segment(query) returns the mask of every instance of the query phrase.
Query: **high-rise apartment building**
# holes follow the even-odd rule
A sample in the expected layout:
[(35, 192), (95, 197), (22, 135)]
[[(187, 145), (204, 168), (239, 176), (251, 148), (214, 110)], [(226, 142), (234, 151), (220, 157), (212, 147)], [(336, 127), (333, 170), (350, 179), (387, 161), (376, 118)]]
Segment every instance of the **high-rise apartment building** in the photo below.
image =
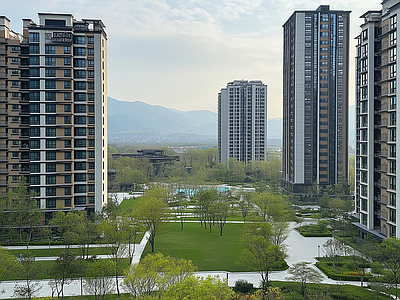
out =
[(397, 203), (400, 203), (400, 177), (396, 175), (396, 169), (400, 169), (400, 157), (396, 152), (397, 143), (396, 134), (400, 123), (396, 121), (400, 112), (397, 108), (397, 51), (398, 47), (397, 38), (397, 15), (400, 11), (400, 0), (384, 0), (380, 11), (368, 11), (362, 15), (361, 35), (357, 36), (356, 59), (356, 179), (355, 187), (356, 193), (356, 211), (359, 215), (360, 219), (358, 226), (362, 233), (372, 233), (376, 236), (382, 238), (393, 236), (400, 237), (400, 226), (397, 226), (397, 220), (400, 220), (400, 211), (397, 207)]
[(265, 160), (267, 153), (266, 149), (267, 141), (267, 86), (260, 81), (254, 81), (237, 80), (228, 83), (226, 88), (223, 88), (218, 95), (218, 147), (219, 161), (225, 163), (230, 158), (234, 158), (240, 161), (248, 161)]
[(330, 10), (330, 5), (321, 5), (317, 10), (307, 11), (295, 11), (283, 26), (284, 32), (283, 77), (283, 150), (282, 187), (288, 192), (294, 194), (307, 194), (311, 185), (316, 182), (324, 186), (335, 184), (348, 177), (348, 120), (349, 40), (350, 12), (341, 10)]
[(23, 33), (19, 34), (10, 29), (10, 20), (4, 16), (0, 16), (0, 192), (4, 192), (25, 177), (28, 185), (36, 192), (38, 204), (46, 213), (59, 209), (67, 210), (73, 208), (77, 210), (100, 211), (107, 198), (107, 36), (102, 21), (93, 19), (75, 20), (72, 14), (59, 14), (39, 13), (39, 24), (29, 19), (23, 19)]

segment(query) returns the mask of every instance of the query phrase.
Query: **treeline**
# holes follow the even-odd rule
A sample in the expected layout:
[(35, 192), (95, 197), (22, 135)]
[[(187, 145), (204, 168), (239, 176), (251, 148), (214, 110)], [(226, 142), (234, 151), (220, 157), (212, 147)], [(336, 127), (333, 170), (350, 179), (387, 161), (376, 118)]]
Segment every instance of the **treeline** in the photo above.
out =
[(280, 184), (282, 163), (278, 153), (274, 152), (269, 154), (269, 158), (265, 161), (240, 162), (232, 158), (226, 163), (218, 163), (218, 152), (217, 148), (211, 148), (199, 150), (190, 149), (183, 153), (179, 154), (170, 149), (165, 153), (168, 155), (179, 155), (181, 160), (170, 164), (160, 164), (157, 168), (157, 173), (148, 159), (122, 158), (112, 159), (111, 153), (118, 153), (117, 149), (109, 146), (109, 169), (115, 171), (115, 175), (110, 179), (110, 187), (123, 183), (130, 183), (141, 184), (156, 181), (191, 181), (199, 183), (244, 183), (261, 181), (266, 183), (271, 186), (276, 186)]

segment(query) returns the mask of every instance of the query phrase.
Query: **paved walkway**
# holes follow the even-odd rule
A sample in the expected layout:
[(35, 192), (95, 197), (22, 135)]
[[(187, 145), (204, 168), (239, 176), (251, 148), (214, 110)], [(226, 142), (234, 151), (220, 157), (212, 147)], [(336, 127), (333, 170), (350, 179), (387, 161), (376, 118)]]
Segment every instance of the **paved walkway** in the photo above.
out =
[[(322, 250), (322, 246), (328, 238), (324, 237), (309, 237), (305, 238), (294, 229), (297, 225), (291, 221), (290, 226), (291, 230), (288, 238), (286, 241), (288, 256), (286, 260), (289, 266), (302, 261), (311, 263), (313, 268), (323, 275), (324, 278), (323, 283), (332, 284), (341, 284), (360, 285), (360, 282), (346, 281), (337, 281), (330, 279), (318, 269), (314, 265), (317, 260), (315, 259), (318, 255), (323, 256)], [(258, 287), (260, 283), (261, 279), (260, 275), (256, 272), (242, 272), (210, 271), (208, 272), (197, 272), (196, 275), (201, 277), (214, 276), (218, 276), (223, 279), (227, 278), (229, 286), (233, 286), (238, 279), (244, 279)], [(146, 232), (140, 244), (135, 244), (135, 251), (133, 256), (132, 265), (139, 262), (149, 237), (149, 232)], [(0, 292), (4, 290), (3, 294), (0, 293), (0, 299), (12, 298), (14, 285), (19, 281), (8, 281), (0, 284)], [(66, 286), (65, 291), (66, 296), (80, 295), (80, 280), (74, 280), (70, 285)], [(49, 284), (49, 280), (42, 280), (38, 283), (43, 286), (39, 291), (36, 296), (44, 297), (53, 295)], [(275, 281), (285, 281), (289, 274), (285, 271), (275, 271), (270, 273), (270, 280)], [(42, 247), (47, 248), (44, 246), (32, 246), (31, 249), (36, 249), (33, 247)], [(6, 247), (9, 249), (15, 249), (18, 247)], [(124, 279), (120, 277), (120, 283)], [(231, 222), (234, 223), (241, 223), (239, 222)]]

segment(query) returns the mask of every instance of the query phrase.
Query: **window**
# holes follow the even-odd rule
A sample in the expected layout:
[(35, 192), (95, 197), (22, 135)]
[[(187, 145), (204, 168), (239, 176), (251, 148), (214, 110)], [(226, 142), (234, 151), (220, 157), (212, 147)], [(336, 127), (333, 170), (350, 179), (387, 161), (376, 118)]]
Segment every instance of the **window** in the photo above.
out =
[[(56, 208), (56, 199), (46, 199), (46, 208), (50, 209), (51, 208)], [(47, 196), (47, 192), (46, 190), (46, 194)], [(50, 191), (49, 192), (50, 194)]]
[(88, 128), (88, 135), (95, 135), (95, 128)]
[(64, 112), (71, 112), (71, 105), (69, 104), (65, 104), (64, 107)]
[(88, 165), (89, 165), (88, 169), (95, 169), (95, 167), (94, 162), (89, 162)]
[[(40, 72), (39, 68), (30, 68), (29, 71), (29, 76), (32, 77), (40, 77)], [(18, 76), (18, 71), (17, 74)]]
[(74, 77), (77, 78), (86, 78), (86, 71), (84, 70), (75, 70), (74, 73)]
[(54, 66), (56, 65), (56, 61), (55, 57), (45, 57), (45, 65), (48, 66)]
[(396, 93), (396, 80), (392, 81), (390, 81), (390, 93)]
[(390, 96), (390, 109), (396, 109), (396, 96), (392, 96), (391, 98)]
[(86, 193), (86, 185), (75, 185), (75, 193)]
[[(56, 188), (53, 187), (49, 188), (51, 187), (47, 187), (46, 190), (46, 196), (56, 196)], [(55, 209), (55, 204), (54, 207)], [(47, 200), (49, 200), (48, 198)]]
[(328, 37), (329, 35), (329, 33), (327, 32), (320, 32), (320, 36), (323, 37)]
[[(39, 57), (37, 56), (32, 56), (30, 57), (29, 58), (29, 64), (32, 65), (39, 65)], [(16, 62), (18, 62), (17, 60)]]
[(74, 47), (74, 52), (76, 56), (84, 56), (86, 55), (85, 50), (87, 49), (80, 47)]
[(94, 101), (94, 94), (89, 93), (88, 96), (88, 101)]
[(95, 158), (95, 152), (93, 151), (88, 151), (89, 158)]
[(29, 54), (39, 54), (39, 45), (29, 45)]
[(14, 146), (18, 146), (19, 145), (19, 141), (15, 140), (13, 141), (12, 142), (13, 147)]
[(88, 88), (89, 90), (93, 90), (94, 88), (94, 82), (88, 82)]
[(55, 46), (51, 45), (46, 45), (45, 48), (45, 54), (55, 54)]
[(395, 31), (391, 33), (390, 34), (390, 45), (395, 45), (397, 41), (397, 32)]
[(71, 100), (71, 93), (70, 92), (66, 92), (65, 94), (64, 92), (64, 100)]
[(74, 43), (77, 44), (85, 44), (85, 37), (83, 36), (75, 36), (74, 39)]
[(84, 67), (82, 68), (86, 67), (86, 63), (85, 59), (74, 59), (74, 67)]
[(64, 202), (64, 206), (67, 207), (71, 207), (71, 199), (65, 199)]
[(39, 33), (30, 33), (30, 42), (37, 43), (39, 42)]
[(63, 194), (67, 195), (71, 195), (71, 187), (65, 187), (65, 193)]
[(84, 173), (76, 173), (75, 176), (75, 182), (85, 182), (86, 180), (86, 174)]
[(30, 136), (33, 137), (39, 137), (40, 135), (40, 128), (36, 127), (32, 127), (30, 130)]
[(82, 147), (86, 147), (86, 140), (75, 140), (75, 147), (79, 148)]
[(88, 56), (94, 56), (94, 48), (88, 48)]
[(50, 115), (46, 116), (46, 125), (55, 125), (56, 123), (56, 116), (48, 116)]
[(64, 153), (64, 159), (71, 159), (71, 152), (69, 151), (65, 152)]
[(71, 89), (71, 81), (64, 81), (64, 89)]
[(328, 52), (328, 48), (321, 48), (321, 51), (319, 52)]
[(75, 93), (75, 100), (78, 101), (86, 101), (86, 94), (79, 93)]
[[(75, 110), (74, 108), (75, 113), (86, 113), (86, 105), (75, 105)], [(84, 121), (83, 125), (85, 123)]]
[(64, 46), (64, 54), (71, 54), (71, 46)]
[(322, 14), (321, 17), (321, 22), (329, 22), (329, 15), (327, 14)]
[(71, 70), (69, 69), (65, 69), (64, 72), (64, 77), (71, 77)]
[(88, 71), (88, 78), (94, 78), (94, 71)]
[(19, 122), (19, 117), (15, 116), (12, 117), (12, 122)]
[(38, 80), (30, 80), (29, 83), (29, 88), (32, 89), (40, 89), (40, 81)]
[(46, 80), (45, 83), (45, 88), (48, 89), (55, 89), (56, 87), (56, 82), (53, 80)]
[[(85, 90), (86, 88), (86, 82), (74, 82), (75, 84), (75, 90)], [(78, 99), (77, 101), (79, 101)]]
[(64, 57), (64, 65), (71, 65), (71, 58), (70, 57), (66, 57), (65, 59)]
[(82, 127), (84, 128), (79, 127), (75, 127), (74, 132), (75, 136), (86, 136), (86, 128)]
[(19, 152), (12, 152), (12, 157), (14, 158), (18, 158), (19, 156)]
[(55, 77), (56, 75), (56, 70), (54, 69), (50, 69), (46, 68), (45, 73), (45, 77)]
[[(14, 63), (18, 63), (19, 62), (19, 58), (17, 57), (12, 57), (11, 62)], [(39, 60), (38, 59), (40, 58), (36, 57), (37, 59), (37, 64), (39, 64)]]
[(71, 183), (71, 175), (65, 175), (64, 178), (64, 182), (67, 183)]
[(33, 173), (40, 173), (40, 164), (38, 163), (31, 163), (30, 166), (30, 172)]
[(54, 92), (46, 92), (45, 95), (45, 101), (56, 101), (56, 93)]
[(56, 176), (54, 175), (46, 175), (46, 184), (56, 184)]
[(56, 148), (56, 140), (46, 140), (46, 148)]
[(71, 163), (65, 163), (64, 166), (64, 170), (67, 171), (71, 171)]
[(12, 134), (18, 134), (19, 133), (19, 129), (17, 128), (13, 128), (12, 130)]
[(75, 149), (74, 154), (75, 159), (86, 159), (86, 151), (82, 151), (76, 150)]
[(84, 116), (75, 116), (74, 120), (75, 124), (84, 125), (86, 124), (86, 117)]
[(94, 184), (89, 184), (88, 187), (88, 192), (94, 192), (95, 191)]
[(95, 197), (93, 196), (89, 196), (88, 198), (89, 204), (94, 204), (95, 202)]
[(89, 114), (90, 112), (94, 112), (94, 105), (88, 105), (88, 110)]
[(64, 147), (67, 148), (71, 148), (71, 141), (70, 140), (66, 140), (65, 142), (64, 140)]
[(93, 139), (89, 139), (88, 142), (89, 146), (88, 144), (89, 147), (94, 147), (95, 145), (95, 140)]
[(86, 197), (84, 196), (75, 196), (74, 199), (75, 199), (74, 201), (74, 205), (82, 205), (86, 204)]
[(88, 119), (88, 123), (90, 124), (94, 124), (95, 122), (95, 120), (93, 116), (89, 116)]
[(75, 170), (86, 170), (86, 163), (84, 162), (75, 162), (74, 167), (75, 165)]
[(46, 160), (56, 160), (56, 152), (54, 151), (46, 151)]
[(40, 125), (40, 116), (35, 115), (31, 115), (30, 118), (30, 125)]
[(29, 100), (32, 101), (39, 101), (40, 99), (40, 92), (30, 92), (29, 95)]
[(94, 60), (88, 60), (88, 67), (94, 67)]
[(30, 184), (33, 185), (40, 185), (40, 176), (36, 175), (32, 175), (31, 177), (30, 175)]
[(55, 137), (56, 135), (56, 128), (52, 128), (48, 127), (46, 129), (46, 137)]
[[(19, 75), (19, 70), (17, 69), (12, 69), (12, 75)], [(32, 70), (36, 70), (35, 73), (36, 71), (37, 76), (34, 76), (30, 74), (31, 77), (39, 77), (39, 73), (38, 75), (37, 72), (40, 70), (38, 69), (34, 68), (36, 69), (29, 69)]]
[(30, 140), (30, 148), (33, 149), (40, 149), (40, 141), (38, 140)]
[(94, 44), (94, 37), (92, 36), (88, 36), (88, 44)]
[(47, 163), (46, 166), (46, 172), (56, 172), (56, 164), (54, 163)]
[(19, 169), (19, 164), (12, 164), (12, 169), (15, 170)]
[(12, 46), (11, 49), (12, 52), (18, 52), (19, 51), (19, 47), (17, 46)]
[(390, 49), (390, 61), (396, 61), (397, 57), (397, 48), (394, 48)]
[(89, 173), (88, 176), (88, 180), (95, 180), (95, 174), (93, 173)]
[(71, 128), (65, 128), (64, 131), (64, 136), (71, 136)]
[(54, 104), (46, 104), (45, 109), (46, 113), (55, 113), (56, 111), (56, 105)]
[(71, 124), (71, 116), (64, 116), (64, 124)]

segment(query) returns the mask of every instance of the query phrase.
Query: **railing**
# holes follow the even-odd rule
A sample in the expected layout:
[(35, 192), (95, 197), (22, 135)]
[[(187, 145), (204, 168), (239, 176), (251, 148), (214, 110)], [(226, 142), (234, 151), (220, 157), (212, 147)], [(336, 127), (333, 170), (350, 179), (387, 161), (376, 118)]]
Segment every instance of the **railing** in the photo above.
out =
[(6, 60), (0, 60), (0, 66), (6, 66), (7, 64)]
[(7, 85), (5, 84), (0, 84), (0, 89), (6, 89)]
[(8, 169), (6, 168), (0, 168), (0, 174), (7, 174), (8, 173)]
[(6, 72), (0, 72), (0, 78), (7, 78), (8, 77)]
[(8, 157), (6, 156), (0, 156), (0, 161), (4, 161), (2, 162), (7, 161), (8, 161)]

